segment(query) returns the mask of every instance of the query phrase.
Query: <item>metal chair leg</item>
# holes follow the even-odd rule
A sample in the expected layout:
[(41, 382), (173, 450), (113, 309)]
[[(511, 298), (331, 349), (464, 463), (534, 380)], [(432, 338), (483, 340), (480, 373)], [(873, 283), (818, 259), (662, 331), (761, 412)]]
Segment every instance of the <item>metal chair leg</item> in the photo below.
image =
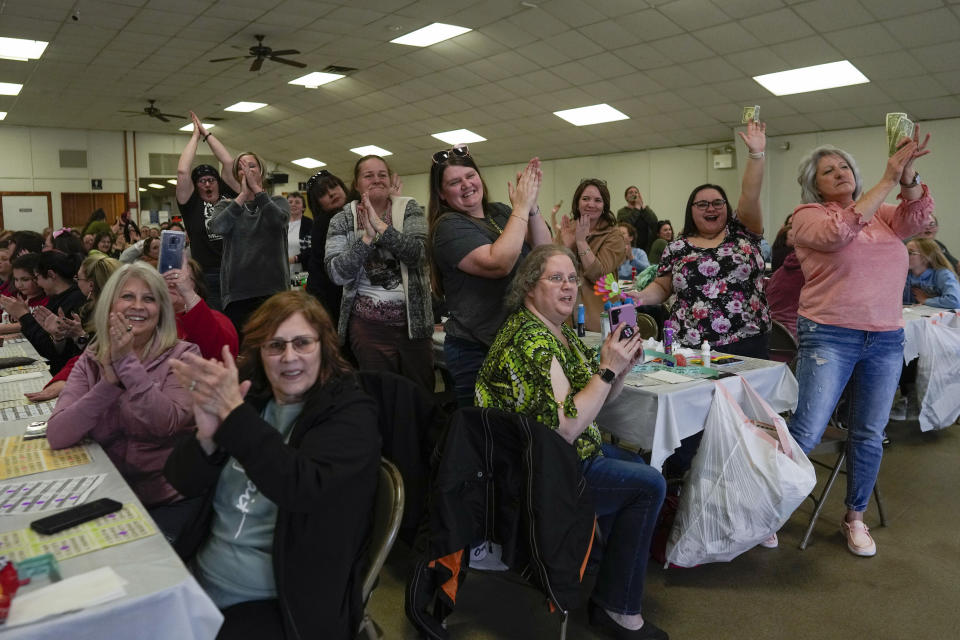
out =
[(885, 511), (878, 484), (878, 480), (874, 485), (873, 494), (874, 498), (877, 504), (878, 511), (881, 527), (887, 527), (887, 521)]
[(561, 611), (561, 615), (560, 640), (566, 640), (567, 625), (569, 618), (569, 611)]
[(815, 509), (804, 535), (799, 546), (800, 550), (805, 550), (814, 527), (822, 509), (826, 498), (836, 480), (844, 461), (846, 457), (846, 453), (844, 449), (839, 455), (837, 460), (831, 471), (829, 478), (823, 489), (819, 498), (810, 497), (815, 503)]

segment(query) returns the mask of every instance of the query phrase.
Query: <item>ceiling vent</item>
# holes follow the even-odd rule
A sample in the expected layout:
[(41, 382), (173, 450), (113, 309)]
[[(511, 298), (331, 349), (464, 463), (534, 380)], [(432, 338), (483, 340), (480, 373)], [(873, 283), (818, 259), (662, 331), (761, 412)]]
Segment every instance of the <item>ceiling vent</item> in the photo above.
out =
[(348, 75), (358, 70), (357, 68), (346, 67), (344, 66), (330, 65), (321, 70), (321, 71), (325, 73), (339, 74), (344, 75)]

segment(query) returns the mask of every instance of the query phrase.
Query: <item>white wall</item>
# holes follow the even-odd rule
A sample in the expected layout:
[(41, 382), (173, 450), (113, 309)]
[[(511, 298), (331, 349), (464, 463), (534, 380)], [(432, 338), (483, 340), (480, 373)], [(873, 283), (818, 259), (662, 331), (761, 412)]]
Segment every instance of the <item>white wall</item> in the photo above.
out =
[[(0, 191), (51, 191), (53, 224), (55, 228), (62, 225), (61, 193), (95, 193), (91, 188), (91, 179), (102, 179), (103, 193), (127, 193), (129, 202), (136, 200), (137, 192), (136, 177), (149, 177), (149, 153), (180, 153), (187, 141), (187, 134), (171, 134), (127, 133), (128, 183), (124, 183), (124, 132), (11, 126), (0, 126)], [(270, 172), (277, 169), (290, 175), (288, 185), (276, 185), (275, 191), (294, 191), (298, 181), (305, 181), (311, 173), (264, 159)], [(59, 166), (59, 149), (87, 150), (87, 167), (83, 169), (66, 169)], [(171, 178), (175, 175), (155, 177)]]
[[(683, 209), (691, 188), (706, 181), (722, 185), (735, 202), (745, 160), (744, 145), (737, 137), (735, 145), (737, 152), (736, 170), (713, 170), (711, 149), (703, 145), (545, 161), (540, 203), (545, 214), (559, 199), (564, 201), (562, 211), (568, 213), (573, 192), (582, 177), (598, 177), (608, 181), (614, 211), (624, 205), (623, 192), (631, 184), (639, 186), (644, 198), (661, 219), (671, 219), (676, 227), (682, 225)], [(90, 178), (103, 178), (103, 192), (127, 192), (123, 180), (123, 132), (37, 128), (0, 125), (0, 191), (52, 191), (54, 226), (62, 224), (60, 192), (90, 192)], [(769, 130), (763, 198), (768, 240), (772, 240), (784, 218), (799, 204), (799, 187), (796, 182), (797, 168), (803, 156), (812, 148), (826, 142), (848, 150), (858, 162), (866, 189), (875, 184), (882, 174), (886, 160), (886, 142), (882, 126), (778, 137)], [(916, 166), (937, 202), (941, 230), (938, 237), (949, 247), (960, 251), (960, 220), (953, 216), (947, 203), (960, 201), (960, 183), (955, 149), (960, 149), (960, 118), (921, 123), (925, 132), (931, 132), (931, 155), (918, 161)], [(148, 153), (179, 153), (186, 142), (186, 134), (137, 134), (135, 155), (131, 135), (127, 134), (130, 172), (129, 194), (136, 194), (135, 178), (149, 175)], [(508, 202), (506, 185), (524, 165), (483, 166), (483, 149), (484, 143), (473, 146), (493, 200)], [(281, 165), (267, 159), (268, 169), (289, 173), (289, 183), (275, 187), (276, 192), (290, 192), (314, 173), (292, 165)], [(426, 205), (428, 198), (428, 173), (404, 176), (404, 192)], [(58, 149), (87, 149), (88, 169), (59, 169)], [(352, 176), (342, 175), (348, 185)], [(789, 150), (780, 149), (789, 141)]]

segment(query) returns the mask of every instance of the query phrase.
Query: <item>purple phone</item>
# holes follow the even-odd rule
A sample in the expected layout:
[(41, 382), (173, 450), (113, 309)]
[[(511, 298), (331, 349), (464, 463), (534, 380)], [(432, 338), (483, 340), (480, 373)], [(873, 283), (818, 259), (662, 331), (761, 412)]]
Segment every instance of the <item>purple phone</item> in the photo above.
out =
[(623, 304), (610, 308), (610, 314), (611, 332), (615, 332), (617, 327), (621, 324), (625, 325), (620, 337), (621, 340), (628, 339), (634, 335), (636, 331), (637, 320), (636, 313), (636, 308), (634, 304)]

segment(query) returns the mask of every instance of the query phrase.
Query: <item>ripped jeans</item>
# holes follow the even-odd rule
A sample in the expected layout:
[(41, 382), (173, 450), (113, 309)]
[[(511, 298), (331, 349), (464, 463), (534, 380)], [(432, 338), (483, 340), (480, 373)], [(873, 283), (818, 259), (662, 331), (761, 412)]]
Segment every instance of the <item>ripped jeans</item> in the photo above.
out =
[(903, 330), (872, 332), (816, 323), (801, 316), (797, 322), (799, 346), (796, 371), (799, 387), (797, 410), (790, 421), (789, 430), (804, 452), (810, 452), (819, 442), (836, 405), (849, 380), (849, 403), (847, 457), (846, 461), (847, 479), (846, 505), (851, 511), (865, 511), (879, 471), (882, 455), (882, 440), (903, 363)]

